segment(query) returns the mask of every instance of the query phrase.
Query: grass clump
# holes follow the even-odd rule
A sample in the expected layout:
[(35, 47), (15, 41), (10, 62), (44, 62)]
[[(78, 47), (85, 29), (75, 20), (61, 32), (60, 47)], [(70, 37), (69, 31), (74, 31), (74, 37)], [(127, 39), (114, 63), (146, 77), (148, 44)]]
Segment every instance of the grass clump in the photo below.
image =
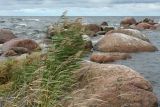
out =
[[(72, 71), (79, 67), (79, 65), (78, 61), (80, 61), (80, 57), (82, 52), (84, 48), (84, 43), (81, 36), (82, 30), (81, 26), (80, 25), (78, 26), (74, 24), (67, 29), (67, 31), (63, 31), (54, 36), (53, 37), (53, 47), (51, 51), (54, 51), (49, 53), (48, 58), (46, 62), (46, 67), (47, 69), (45, 73), (44, 71), (44, 76), (42, 77), (46, 79), (43, 81), (44, 89), (44, 90), (48, 90), (46, 94), (47, 94), (46, 97), (43, 97), (44, 102), (48, 102), (43, 106), (49, 107), (55, 105), (59, 99), (64, 98), (64, 96), (68, 93), (64, 93), (71, 90), (71, 87), (74, 82), (72, 76)], [(52, 95), (49, 97), (47, 96)]]
[(82, 25), (80, 20), (78, 19), (74, 21), (67, 21), (69, 20), (61, 16), (61, 21), (60, 19), (58, 23), (54, 25), (54, 29), (55, 33), (54, 36), (51, 37), (53, 42), (46, 56), (44, 57), (29, 57), (25, 60), (23, 62), (20, 67), (16, 68), (16, 66), (9, 70), (13, 71), (10, 73), (11, 75), (10, 79), (13, 83), (12, 87), (12, 91), (10, 91), (6, 94), (4, 95), (3, 99), (4, 103), (4, 107), (61, 107), (61, 100), (65, 98), (72, 89), (72, 87), (75, 82), (73, 78), (72, 78), (74, 70), (80, 67), (80, 66), (79, 62), (83, 52), (84, 48), (84, 42), (81, 36), (82, 35), (84, 31), (84, 27)]

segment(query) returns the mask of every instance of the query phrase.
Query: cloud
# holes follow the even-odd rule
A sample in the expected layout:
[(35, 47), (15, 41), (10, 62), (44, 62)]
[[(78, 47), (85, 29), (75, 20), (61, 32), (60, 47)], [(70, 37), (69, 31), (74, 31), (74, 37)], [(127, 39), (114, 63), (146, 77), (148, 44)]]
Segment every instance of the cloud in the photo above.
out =
[(86, 15), (89, 16), (118, 16), (116, 15), (121, 16), (126, 15), (124, 16), (133, 15), (137, 16), (152, 15), (156, 15), (156, 16), (160, 15), (159, 10), (160, 12), (160, 0), (86, 0), (77, 0), (73, 1), (69, 0), (0, 0), (0, 15), (3, 16), (10, 16), (15, 15), (13, 16), (20, 15), (26, 16), (29, 15), (40, 16), (44, 15), (46, 16), (50, 15), (54, 16), (61, 15), (61, 14), (64, 10), (68, 10), (69, 11), (69, 15), (80, 16)]
[(160, 3), (160, 1), (158, 0), (112, 0), (112, 3), (118, 4), (121, 3), (119, 4), (124, 4), (137, 3)]

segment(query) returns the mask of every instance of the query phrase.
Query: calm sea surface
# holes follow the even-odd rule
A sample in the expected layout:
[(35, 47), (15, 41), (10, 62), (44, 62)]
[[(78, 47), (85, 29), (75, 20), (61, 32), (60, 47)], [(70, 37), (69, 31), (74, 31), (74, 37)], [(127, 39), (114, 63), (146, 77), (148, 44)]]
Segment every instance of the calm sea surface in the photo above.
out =
[[(47, 28), (48, 25), (53, 24), (60, 18), (58, 17), (0, 17), (0, 28), (4, 28), (12, 30), (15, 34), (17, 36), (21, 38), (29, 38), (37, 40), (42, 39), (45, 35)], [(137, 53), (133, 53), (132, 55), (132, 59), (114, 62), (114, 63), (118, 64), (122, 64), (127, 66), (135, 70), (145, 77), (145, 78), (151, 82), (154, 90), (154, 92), (160, 100), (160, 51), (156, 51), (158, 52), (151, 52)], [(124, 17), (83, 17), (85, 23), (95, 23), (99, 24), (103, 21), (107, 21), (109, 24), (109, 25), (118, 27), (120, 22), (120, 20)], [(145, 31), (141, 31), (144, 33), (148, 36), (151, 42), (160, 50), (160, 31), (156, 30), (157, 31), (152, 31), (149, 30)], [(160, 17), (148, 17), (155, 20), (155, 22), (159, 22), (160, 24)], [(146, 17), (136, 17), (135, 16), (136, 20), (141, 20), (145, 18)], [(70, 17), (71, 19), (75, 19), (77, 17)]]

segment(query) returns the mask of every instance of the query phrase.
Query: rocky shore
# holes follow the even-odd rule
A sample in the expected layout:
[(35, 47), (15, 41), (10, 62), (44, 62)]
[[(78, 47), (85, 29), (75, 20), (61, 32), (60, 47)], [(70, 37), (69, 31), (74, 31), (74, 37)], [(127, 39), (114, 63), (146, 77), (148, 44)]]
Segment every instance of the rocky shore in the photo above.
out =
[[(61, 102), (63, 107), (158, 107), (158, 100), (156, 96), (153, 91), (152, 84), (138, 73), (134, 70), (130, 68), (123, 65), (111, 64), (107, 63), (112, 62), (119, 60), (126, 60), (132, 58), (131, 52), (138, 54), (141, 52), (153, 52), (158, 51), (157, 47), (153, 45), (147, 36), (140, 31), (143, 30), (154, 30), (159, 29), (160, 25), (153, 20), (146, 18), (138, 23), (135, 18), (131, 17), (125, 17), (120, 23), (120, 28), (111, 27), (107, 22), (103, 22), (99, 25), (95, 24), (89, 24), (81, 26), (86, 30), (81, 35), (84, 41), (85, 47), (84, 45), (84, 49), (92, 53), (90, 57), (90, 62), (82, 61), (81, 64), (80, 69), (74, 70), (73, 75), (74, 79), (76, 80), (76, 84), (73, 88), (71, 92), (69, 93), (70, 99), (65, 99), (61, 98)], [(1, 48), (1, 56), (6, 57), (20, 56), (25, 54), (29, 55), (35, 52), (43, 53), (41, 51), (45, 48), (44, 45), (51, 43), (45, 43), (41, 42), (39, 43), (33, 40), (24, 38), (24, 39), (16, 37), (13, 32), (8, 30), (2, 29), (0, 31), (0, 43), (3, 44)], [(49, 40), (54, 37), (57, 32), (53, 25), (48, 27), (48, 31), (46, 35), (45, 40)], [(58, 32), (64, 33), (69, 29), (67, 25)], [(92, 41), (95, 36), (101, 38), (95, 43)], [(0, 80), (4, 80), (4, 76), (8, 77), (4, 74), (5, 75), (0, 76)], [(3, 85), (9, 83), (4, 82), (4, 84), (0, 84), (0, 88)], [(77, 55), (82, 54), (81, 53), (75, 54)]]
[(84, 63), (83, 67), (75, 73), (75, 77), (79, 83), (77, 87), (71, 94), (72, 99), (69, 101), (64, 102), (64, 107), (157, 107), (157, 99), (155, 95), (153, 93), (152, 87), (149, 81), (148, 81), (141, 76), (135, 71), (127, 67), (122, 65), (104, 64), (88, 63)]

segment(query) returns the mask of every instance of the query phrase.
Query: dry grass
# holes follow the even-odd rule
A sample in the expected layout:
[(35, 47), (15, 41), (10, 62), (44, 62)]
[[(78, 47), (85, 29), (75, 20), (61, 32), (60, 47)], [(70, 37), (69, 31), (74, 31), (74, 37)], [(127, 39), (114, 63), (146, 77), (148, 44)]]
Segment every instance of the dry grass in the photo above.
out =
[(1, 85), (0, 88), (3, 89), (3, 93), (5, 90), (5, 94), (3, 94), (4, 107), (61, 107), (61, 100), (65, 98), (72, 89), (72, 87), (75, 81), (72, 77), (73, 73), (75, 69), (79, 68), (79, 64), (80, 58), (83, 52), (84, 47), (84, 43), (81, 36), (83, 34), (84, 28), (81, 23), (79, 19), (78, 19), (74, 21), (69, 21), (65, 19), (62, 19), (62, 21), (54, 25), (54, 29), (55, 34), (52, 38), (53, 44), (50, 48), (50, 49), (47, 55), (45, 56), (34, 54), (24, 59), (22, 58), (14, 60), (8, 61), (4, 64), (5, 65), (0, 67), (1, 71), (0, 74), (6, 78), (4, 79), (6, 84)]

